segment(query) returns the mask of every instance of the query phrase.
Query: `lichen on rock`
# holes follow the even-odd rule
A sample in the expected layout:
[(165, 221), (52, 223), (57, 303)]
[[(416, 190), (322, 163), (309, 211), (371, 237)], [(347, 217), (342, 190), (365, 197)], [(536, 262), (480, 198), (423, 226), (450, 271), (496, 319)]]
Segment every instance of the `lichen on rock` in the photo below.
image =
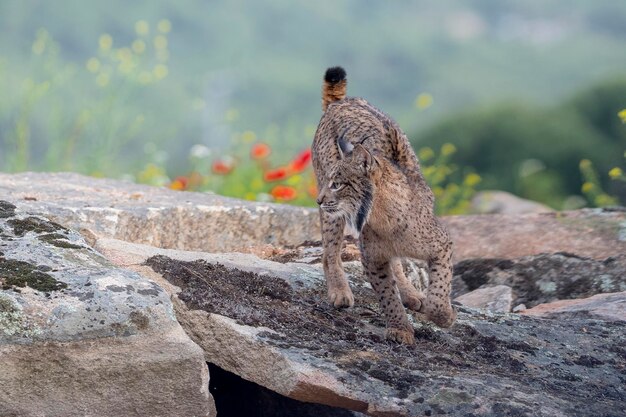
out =
[(19, 237), (23, 237), (28, 232), (32, 232), (40, 234), (47, 233), (52, 233), (62, 231), (66, 232), (69, 230), (59, 224), (40, 217), (29, 216), (22, 219), (16, 218), (8, 220), (7, 223), (12, 226), (14, 234)]
[(24, 337), (32, 337), (40, 333), (40, 329), (29, 321), (23, 314), (21, 305), (11, 296), (5, 293), (0, 293), (0, 335), (11, 336), (18, 335)]
[(82, 246), (71, 243), (67, 240), (67, 236), (59, 233), (50, 233), (46, 234), (38, 235), (38, 239), (44, 242), (60, 248), (71, 249), (80, 249), (84, 247)]
[(36, 290), (44, 292), (48, 292), (55, 291), (67, 288), (67, 284), (57, 280), (49, 274), (38, 269), (38, 267), (27, 262), (11, 259), (7, 259), (0, 256), (0, 280), (2, 284), (2, 289), (6, 290), (18, 287), (23, 288), (27, 286)]
[(0, 201), (0, 218), (6, 218), (13, 217), (15, 214), (16, 206), (6, 201)]

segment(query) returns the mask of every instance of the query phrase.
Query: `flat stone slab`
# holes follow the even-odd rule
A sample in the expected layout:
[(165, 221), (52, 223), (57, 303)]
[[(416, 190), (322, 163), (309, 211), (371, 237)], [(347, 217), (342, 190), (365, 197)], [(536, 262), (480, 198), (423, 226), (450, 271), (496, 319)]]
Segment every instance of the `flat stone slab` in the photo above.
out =
[(146, 415), (209, 415), (212, 407), (208, 389), (208, 372), (200, 348), (189, 339), (176, 320), (173, 307), (168, 294), (156, 284), (133, 272), (116, 267), (86, 244), (81, 235), (43, 217), (21, 212), (9, 203), (0, 201), (0, 370), (0, 416), (15, 415), (23, 416)]
[[(9, 200), (22, 209), (43, 214), (65, 226), (77, 230), (87, 229), (99, 237), (105, 237), (170, 249), (211, 252), (247, 251), (267, 245), (275, 247), (295, 247), (306, 241), (320, 240), (319, 220), (317, 210), (276, 204), (250, 202), (222, 197), (206, 193), (182, 192), (106, 179), (97, 179), (69, 173), (38, 173), (0, 174), (0, 199)], [(571, 212), (520, 214), (500, 214), (444, 217), (443, 222), (448, 226), (455, 244), (455, 261), (474, 258), (515, 258), (543, 253), (566, 252), (585, 257), (600, 259), (626, 253), (626, 213), (622, 210), (585, 209)]]
[(626, 322), (626, 292), (617, 292), (619, 293), (598, 294), (588, 298), (569, 300), (561, 300), (549, 303), (541, 304), (529, 309), (522, 311), (522, 314), (530, 315), (540, 317), (545, 317), (558, 318), (558, 316), (580, 316), (596, 318), (612, 321), (619, 321)]
[(511, 311), (513, 297), (511, 287), (504, 285), (497, 285), (488, 287), (480, 288), (455, 298), (454, 300), (463, 305), (469, 307), (483, 309), (493, 312), (507, 313)]
[[(204, 349), (207, 360), (226, 370), (291, 398), (345, 408), (373, 416), (413, 416), (445, 414), (455, 416), (565, 416), (616, 415), (616, 410), (626, 409), (626, 390), (622, 374), (626, 364), (626, 323), (585, 317), (571, 317), (566, 320), (553, 320), (515, 314), (499, 314), (459, 307), (459, 320), (450, 330), (442, 330), (414, 319), (416, 346), (408, 347), (386, 342), (383, 337), (384, 323), (372, 290), (357, 276), (350, 276), (356, 300), (355, 308), (335, 311), (326, 301), (326, 291), (321, 272), (303, 274), (296, 263), (275, 264), (263, 262), (265, 273), (259, 275), (248, 268), (252, 259), (238, 261), (227, 255), (221, 263), (217, 253), (210, 259), (197, 255), (121, 243), (109, 239), (97, 241), (97, 248), (118, 264), (139, 271), (172, 292), (178, 319), (191, 337)], [(284, 277), (285, 268), (293, 268), (291, 280)]]

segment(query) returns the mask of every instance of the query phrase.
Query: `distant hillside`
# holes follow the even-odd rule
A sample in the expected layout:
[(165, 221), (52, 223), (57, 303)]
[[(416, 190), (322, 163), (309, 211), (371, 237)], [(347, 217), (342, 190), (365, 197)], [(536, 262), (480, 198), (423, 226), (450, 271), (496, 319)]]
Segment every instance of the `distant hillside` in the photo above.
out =
[[(59, 44), (61, 57), (81, 67), (96, 53), (100, 34), (111, 34), (114, 45), (129, 44), (135, 39), (134, 24), (142, 18), (153, 27), (159, 19), (168, 18), (173, 27), (169, 36), (169, 75), (159, 87), (163, 108), (167, 104), (179, 111), (159, 118), (162, 130), (177, 138), (173, 152), (185, 153), (193, 143), (215, 141), (215, 126), (229, 110), (232, 120), (229, 129), (240, 131), (251, 129), (261, 134), (274, 124), (282, 129), (286, 149), (295, 149), (311, 140), (311, 126), (315, 126), (320, 116), (319, 89), (324, 68), (341, 63), (349, 71), (349, 94), (364, 96), (397, 119), (408, 132), (423, 129), (453, 111), (508, 99), (547, 104), (556, 102), (577, 89), (626, 69), (626, 2), (613, 1), (531, 0), (520, 2), (446, 0), (437, 2), (399, 0), (391, 2), (351, 0), (341, 2), (288, 0), (244, 1), (158, 0), (149, 2), (60, 0), (56, 1), (0, 2), (0, 75), (16, 79), (31, 71), (31, 46), (37, 30), (43, 26)], [(434, 104), (421, 112), (415, 104), (418, 93), (432, 94)], [(186, 106), (197, 102), (209, 104), (200, 116), (191, 115)], [(3, 96), (0, 108), (14, 106)]]

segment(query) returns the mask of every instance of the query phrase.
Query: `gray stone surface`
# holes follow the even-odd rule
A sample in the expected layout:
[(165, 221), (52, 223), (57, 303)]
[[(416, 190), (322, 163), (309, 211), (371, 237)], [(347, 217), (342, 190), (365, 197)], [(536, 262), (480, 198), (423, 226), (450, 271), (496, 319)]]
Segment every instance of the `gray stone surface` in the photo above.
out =
[[(251, 247), (276, 246), (295, 246), (307, 241), (320, 240), (318, 210), (274, 204), (245, 202), (204, 193), (182, 192), (112, 180), (90, 178), (76, 174), (38, 174), (34, 173), (0, 174), (0, 198), (11, 201), (22, 209), (44, 214), (65, 226), (81, 231), (88, 230), (99, 237), (106, 237), (163, 248), (210, 252), (249, 251)], [(599, 259), (626, 253), (626, 212), (613, 210), (588, 209), (570, 212), (519, 214), (502, 214), (444, 217), (443, 221), (448, 226), (455, 244), (455, 261), (473, 258), (515, 258), (543, 253), (564, 252)]]
[(521, 198), (513, 194), (503, 191), (493, 190), (479, 191), (475, 194), (471, 201), (470, 211), (479, 214), (518, 214), (554, 212), (554, 210), (547, 206), (537, 202)]
[(513, 296), (511, 287), (504, 285), (497, 285), (488, 287), (480, 288), (455, 298), (454, 300), (465, 306), (475, 308), (484, 309), (493, 312), (507, 313), (511, 311), (511, 307)]
[(513, 305), (524, 303), (528, 308), (539, 304), (564, 299), (586, 298), (596, 294), (626, 291), (626, 255), (622, 254), (599, 260), (581, 257), (566, 253), (555, 253), (524, 257), (516, 259), (468, 259), (455, 264), (453, 283), (453, 298), (476, 289), (497, 285), (506, 285), (513, 288)]
[(252, 258), (238, 260), (217, 254), (210, 256), (155, 249), (106, 239), (97, 241), (97, 247), (117, 264), (135, 270), (159, 283), (172, 293), (178, 319), (191, 337), (204, 349), (207, 360), (248, 380), (295, 399), (346, 408), (373, 416), (415, 416), (444, 414), (454, 416), (564, 416), (612, 415), (626, 408), (626, 390), (622, 384), (625, 363), (626, 323), (601, 321), (588, 317), (571, 317), (566, 320), (554, 320), (481, 311), (460, 307), (458, 322), (448, 331), (414, 321), (417, 345), (413, 347), (394, 345), (383, 340), (384, 323), (372, 291), (358, 276), (350, 276), (356, 297), (355, 308), (335, 311), (325, 301), (325, 287), (320, 274), (310, 274), (304, 287), (283, 275), (286, 269), (293, 268), (293, 276), (300, 276), (296, 263), (263, 263), (263, 275), (250, 274)]
[(210, 415), (212, 407), (208, 387), (208, 373), (201, 349), (189, 339), (176, 320), (169, 296), (162, 288), (136, 273), (116, 267), (88, 246), (79, 234), (41, 217), (17, 211), (8, 203), (0, 201), (0, 370), (0, 416), (73, 416), (96, 415), (105, 416)]

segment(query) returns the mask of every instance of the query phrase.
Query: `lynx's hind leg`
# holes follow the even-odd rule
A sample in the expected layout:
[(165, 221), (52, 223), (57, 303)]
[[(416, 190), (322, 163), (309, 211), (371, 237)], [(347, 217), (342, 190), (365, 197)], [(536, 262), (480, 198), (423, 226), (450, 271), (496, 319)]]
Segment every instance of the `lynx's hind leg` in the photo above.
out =
[(452, 254), (452, 244), (448, 241), (439, 252), (436, 256), (431, 259), (429, 263), (429, 284), (426, 298), (423, 303), (421, 312), (425, 314), (428, 319), (437, 325), (444, 328), (450, 327), (454, 322), (456, 318), (456, 313), (451, 304), (450, 300), (451, 282), (453, 273), (451, 260)]
[(402, 262), (402, 258), (393, 258), (390, 263), (391, 270), (396, 281), (396, 284), (398, 288), (403, 305), (413, 311), (419, 311), (422, 305), (422, 301), (425, 299), (425, 295), (415, 287), (405, 273)]
[(354, 306), (354, 298), (344, 271), (341, 261), (341, 248), (343, 241), (345, 220), (340, 217), (330, 217), (320, 209), (321, 224), (322, 228), (323, 262), (324, 274), (327, 282), (328, 296), (329, 300), (335, 308), (348, 307)]
[(370, 259), (367, 252), (362, 250), (362, 262), (367, 275), (368, 279), (377, 295), (381, 309), (383, 310), (386, 321), (386, 331), (385, 335), (388, 340), (411, 345), (415, 343), (414, 335), (414, 331), (408, 320), (407, 315), (401, 301), (400, 297), (390, 265), (390, 261), (385, 261)]

